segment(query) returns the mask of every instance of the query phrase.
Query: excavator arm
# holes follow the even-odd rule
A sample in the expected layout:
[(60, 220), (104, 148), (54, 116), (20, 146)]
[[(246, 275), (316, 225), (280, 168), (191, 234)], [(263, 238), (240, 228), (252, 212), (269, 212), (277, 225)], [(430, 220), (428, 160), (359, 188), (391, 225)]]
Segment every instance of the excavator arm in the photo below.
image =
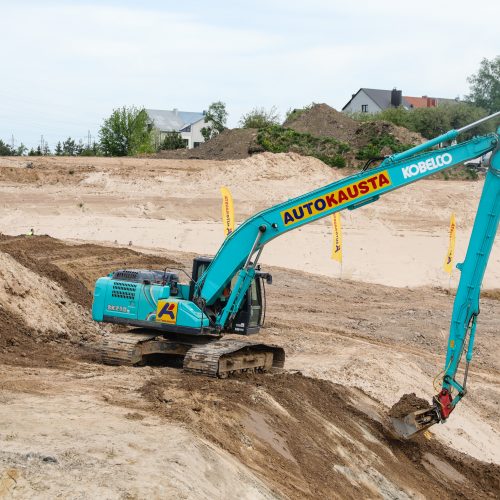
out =
[[(472, 358), (481, 284), (495, 238), (500, 216), (500, 153), (498, 148), (500, 128), (494, 133), (473, 138), (465, 142), (435, 149), (430, 149), (446, 141), (454, 141), (459, 134), (474, 127), (483, 122), (499, 116), (499, 112), (460, 129), (451, 131), (405, 152), (388, 157), (376, 168), (363, 171), (298, 197), (276, 205), (255, 215), (246, 221), (227, 237), (211, 264), (196, 285), (194, 299), (202, 308), (213, 303), (227, 284), (237, 273), (237, 279), (226, 304), (217, 317), (216, 326), (221, 330), (234, 318), (255, 275), (257, 263), (264, 247), (268, 242), (284, 233), (344, 209), (353, 210), (378, 200), (384, 194), (488, 153), (492, 153), (465, 260), (457, 266), (462, 273), (454, 303), (441, 391), (434, 398), (431, 407), (407, 415), (401, 419), (393, 419), (394, 426), (400, 435), (407, 438), (438, 422), (445, 421), (456, 405), (466, 393), (466, 386), (469, 364)], [(456, 377), (465, 351), (465, 364), (463, 382), (458, 382)]]
[[(461, 275), (454, 303), (447, 346), (447, 350), (441, 390), (433, 399), (432, 404), (429, 408), (413, 412), (401, 418), (393, 418), (393, 425), (400, 435), (407, 438), (427, 428), (436, 423), (445, 421), (458, 403), (466, 394), (466, 388), (469, 366), (472, 359), (477, 320), (480, 311), (479, 302), (481, 285), (495, 238), (500, 218), (500, 150), (496, 149), (491, 156), (489, 168), (485, 180), (464, 263), (457, 265)], [(464, 360), (465, 353), (465, 363), (462, 382), (457, 381), (458, 370)]]
[(378, 167), (360, 172), (300, 196), (266, 209), (248, 219), (226, 238), (212, 262), (195, 286), (194, 300), (202, 309), (214, 303), (234, 276), (238, 276), (225, 307), (220, 313), (216, 321), (217, 327), (222, 330), (234, 317), (242, 302), (253, 277), (258, 260), (265, 245), (275, 238), (287, 232), (344, 209), (353, 210), (378, 200), (381, 195), (400, 188), (446, 169), (456, 166), (492, 151), (497, 147), (499, 136), (494, 133), (474, 138), (468, 141), (434, 150), (429, 149), (446, 141), (453, 141), (461, 133), (484, 121), (500, 116), (499, 112), (460, 129), (450, 131), (434, 139), (402, 153), (393, 155), (385, 159)]

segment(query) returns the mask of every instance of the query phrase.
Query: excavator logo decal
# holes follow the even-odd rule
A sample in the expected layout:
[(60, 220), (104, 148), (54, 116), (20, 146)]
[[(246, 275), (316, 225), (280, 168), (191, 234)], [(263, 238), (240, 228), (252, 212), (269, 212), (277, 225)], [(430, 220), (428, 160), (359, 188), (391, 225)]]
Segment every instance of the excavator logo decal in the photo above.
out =
[(345, 204), (355, 199), (363, 197), (368, 194), (376, 192), (384, 188), (393, 185), (387, 169), (366, 179), (349, 184), (331, 192), (281, 212), (282, 221), (286, 227), (324, 212), (324, 216), (331, 209)]
[(403, 178), (405, 179), (413, 177), (417, 175), (426, 173), (427, 171), (431, 171), (435, 169), (443, 167), (452, 163), (453, 159), (452, 155), (449, 153), (444, 153), (444, 154), (429, 158), (425, 161), (421, 161), (417, 163), (404, 167), (402, 169)]
[(157, 308), (157, 313), (156, 317), (157, 321), (159, 321), (171, 324), (175, 324), (177, 319), (177, 315), (178, 303), (173, 301), (159, 300)]

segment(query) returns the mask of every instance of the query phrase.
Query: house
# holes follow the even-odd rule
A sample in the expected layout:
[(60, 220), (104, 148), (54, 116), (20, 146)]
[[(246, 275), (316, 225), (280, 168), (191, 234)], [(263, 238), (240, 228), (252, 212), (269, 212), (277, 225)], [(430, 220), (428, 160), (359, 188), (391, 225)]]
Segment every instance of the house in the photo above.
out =
[(174, 132), (179, 132), (185, 143), (187, 149), (197, 148), (204, 140), (200, 130), (206, 126), (205, 119), (205, 112), (190, 112), (180, 111), (176, 109), (170, 110), (162, 110), (146, 109), (150, 122), (156, 132), (155, 139), (158, 147), (168, 134)]
[(391, 90), (360, 88), (351, 98), (347, 104), (342, 109), (343, 112), (359, 112), (376, 113), (388, 108), (401, 106), (405, 109), (409, 109), (427, 107), (425, 108), (436, 107), (445, 103), (449, 104), (457, 102), (458, 99), (453, 99), (430, 97), (426, 96), (418, 97), (403, 96), (402, 91), (395, 88)]

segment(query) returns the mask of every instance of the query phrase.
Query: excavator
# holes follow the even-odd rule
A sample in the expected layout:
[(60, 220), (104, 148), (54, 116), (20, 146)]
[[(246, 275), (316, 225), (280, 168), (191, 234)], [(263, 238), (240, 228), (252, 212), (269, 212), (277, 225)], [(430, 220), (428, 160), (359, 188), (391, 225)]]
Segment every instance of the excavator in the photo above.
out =
[[(498, 226), (500, 213), (500, 156), (499, 145), (500, 127), (493, 133), (476, 136), (460, 143), (456, 140), (459, 135), (500, 116), (498, 112), (459, 129), (455, 129), (405, 151), (378, 160), (378, 165), (368, 162), (360, 172), (264, 210), (249, 218), (227, 236), (214, 257), (196, 257), (187, 283), (180, 283), (178, 270), (120, 269), (96, 281), (92, 311), (94, 321), (139, 327), (126, 333), (110, 334), (101, 349), (104, 362), (111, 364), (142, 364), (152, 356), (174, 356), (183, 359), (183, 370), (220, 378), (243, 371), (263, 371), (284, 366), (285, 353), (283, 348), (275, 345), (248, 341), (248, 335), (258, 332), (265, 320), (265, 284), (272, 284), (272, 275), (262, 271), (258, 263), (265, 245), (285, 233), (344, 209), (354, 210), (377, 201), (384, 194), (490, 153), (488, 168), (464, 263), (457, 265), (461, 275), (454, 302), (441, 389), (428, 408), (416, 411), (392, 422), (400, 437), (408, 438), (436, 423), (445, 421), (458, 403), (465, 395), (469, 365), (472, 358), (479, 306), (480, 288)], [(456, 379), (465, 352), (465, 366), (461, 382)], [(222, 338), (227, 333), (233, 333), (230, 338)]]

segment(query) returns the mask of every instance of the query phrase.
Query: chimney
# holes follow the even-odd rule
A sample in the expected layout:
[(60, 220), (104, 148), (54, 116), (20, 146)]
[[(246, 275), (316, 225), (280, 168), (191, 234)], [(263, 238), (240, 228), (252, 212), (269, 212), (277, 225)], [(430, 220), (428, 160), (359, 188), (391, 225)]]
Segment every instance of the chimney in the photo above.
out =
[(402, 91), (395, 88), (391, 91), (391, 104), (393, 107), (397, 107), (401, 106), (402, 102)]

